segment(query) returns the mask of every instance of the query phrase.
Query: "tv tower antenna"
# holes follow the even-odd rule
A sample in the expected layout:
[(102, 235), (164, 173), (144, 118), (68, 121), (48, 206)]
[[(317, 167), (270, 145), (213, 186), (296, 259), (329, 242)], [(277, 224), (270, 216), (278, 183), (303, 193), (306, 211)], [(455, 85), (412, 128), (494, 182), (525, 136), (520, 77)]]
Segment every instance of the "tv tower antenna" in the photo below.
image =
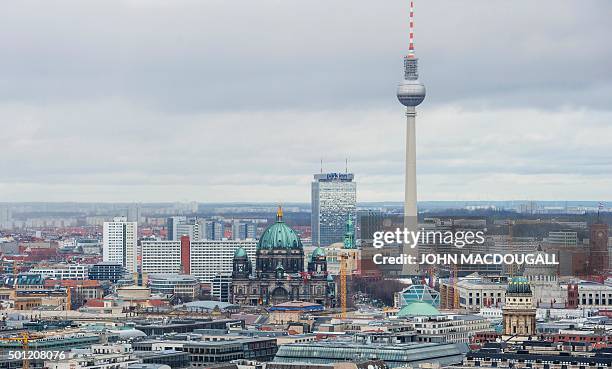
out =
[(410, 0), (409, 24), (409, 44), (408, 57), (413, 57), (415, 56), (414, 49), (414, 2)]

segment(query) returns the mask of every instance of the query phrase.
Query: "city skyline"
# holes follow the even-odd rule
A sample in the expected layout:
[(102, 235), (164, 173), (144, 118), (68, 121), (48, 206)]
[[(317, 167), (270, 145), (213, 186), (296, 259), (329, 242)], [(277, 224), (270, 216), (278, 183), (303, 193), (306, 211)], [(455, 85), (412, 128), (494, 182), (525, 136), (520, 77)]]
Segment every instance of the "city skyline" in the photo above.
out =
[[(151, 202), (164, 201), (237, 202), (245, 201), (308, 202), (310, 176), (318, 171), (322, 156), (325, 171), (342, 171), (345, 156), (360, 185), (358, 201), (399, 201), (403, 196), (403, 136), (396, 134), (401, 110), (393, 95), (406, 45), (408, 1), (392, 1), (373, 13), (368, 2), (340, 2), (321, 12), (322, 3), (284, 4), (270, 2), (223, 5), (188, 2), (179, 7), (157, 2), (91, 3), (86, 8), (70, 1), (58, 4), (58, 15), (52, 17), (29, 3), (3, 4), (0, 18), (7, 31), (0, 36), (0, 45), (15, 52), (0, 61), (0, 76), (5, 88), (0, 97), (0, 127), (4, 133), (0, 202), (57, 201)], [(611, 27), (604, 15), (611, 4), (597, 0), (578, 7), (570, 2), (472, 2), (469, 7), (448, 1), (436, 3), (418, 1), (417, 40), (422, 73), (430, 94), (420, 108), (417, 146), (419, 201), (436, 200), (607, 199), (612, 181), (607, 137), (612, 137), (610, 101), (612, 77), (607, 65), (611, 50), (602, 47)], [(260, 91), (244, 100), (237, 93), (246, 84), (259, 86)], [(26, 14), (38, 23), (36, 28), (17, 20)], [(264, 138), (272, 132), (283, 145), (272, 145)], [(244, 42), (246, 35), (257, 42)]]

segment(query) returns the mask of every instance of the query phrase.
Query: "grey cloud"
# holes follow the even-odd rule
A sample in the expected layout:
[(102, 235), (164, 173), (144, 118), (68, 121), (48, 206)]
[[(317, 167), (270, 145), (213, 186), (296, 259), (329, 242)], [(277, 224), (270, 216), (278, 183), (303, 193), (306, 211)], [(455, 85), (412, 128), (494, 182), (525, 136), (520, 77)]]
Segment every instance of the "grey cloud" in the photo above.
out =
[[(112, 1), (56, 1), (52, 9), (44, 9), (36, 0), (0, 3), (0, 125), (3, 135), (0, 187), (0, 201), (38, 200), (173, 201), (179, 196), (202, 201), (308, 201), (308, 183), (323, 157), (326, 170), (343, 170), (345, 156), (358, 176), (360, 200), (396, 200), (402, 198), (404, 138), (404, 115), (394, 96), (406, 47), (407, 1), (391, 0), (379, 4), (368, 1), (205, 1), (118, 0)], [(523, 1), (482, 0), (467, 2), (417, 0), (417, 52), (429, 96), (419, 110), (418, 127), (419, 193), (422, 200), (489, 197), (499, 199), (530, 196), (586, 198), (602, 194), (609, 188), (612, 157), (609, 153), (612, 90), (611, 49), (606, 46), (612, 26), (607, 19), (612, 3), (598, 0), (578, 5), (570, 1)]]

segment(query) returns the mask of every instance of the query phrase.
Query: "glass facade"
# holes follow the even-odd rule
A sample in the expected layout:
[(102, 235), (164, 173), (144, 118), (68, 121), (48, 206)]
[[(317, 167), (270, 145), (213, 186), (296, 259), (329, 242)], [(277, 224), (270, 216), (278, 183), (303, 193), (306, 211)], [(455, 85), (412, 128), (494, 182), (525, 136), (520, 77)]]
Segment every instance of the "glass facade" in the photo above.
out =
[(352, 173), (323, 173), (321, 174), (315, 174), (312, 184), (311, 210), (312, 212), (311, 219), (312, 241), (313, 245), (328, 246), (337, 242), (343, 242), (347, 218), (356, 219), (356, 184), (353, 180), (354, 176)]
[(391, 368), (410, 366), (414, 367), (421, 363), (432, 363), (444, 366), (462, 363), (463, 356), (468, 350), (466, 344), (458, 343), (433, 344), (429, 343), (410, 343), (390, 345), (364, 344), (349, 342), (321, 342), (305, 344), (293, 344), (281, 345), (273, 362), (290, 363), (329, 364), (338, 362), (358, 360), (383, 360)]
[(399, 299), (397, 307), (401, 308), (414, 302), (425, 302), (435, 307), (440, 307), (440, 296), (439, 292), (433, 289), (426, 285), (412, 285), (398, 293)]

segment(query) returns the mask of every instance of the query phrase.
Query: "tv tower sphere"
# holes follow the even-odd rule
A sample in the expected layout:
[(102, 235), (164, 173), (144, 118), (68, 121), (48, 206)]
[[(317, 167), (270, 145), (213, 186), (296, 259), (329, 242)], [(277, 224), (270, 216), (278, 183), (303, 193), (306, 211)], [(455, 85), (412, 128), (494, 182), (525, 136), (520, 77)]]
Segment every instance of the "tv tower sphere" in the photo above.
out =
[(426, 90), (424, 84), (417, 79), (404, 79), (399, 85), (397, 91), (397, 97), (401, 104), (407, 107), (415, 107), (422, 103), (426, 95)]
[(397, 97), (401, 104), (407, 107), (416, 107), (423, 101), (426, 95), (425, 85), (418, 80), (418, 59), (415, 55), (414, 46), (414, 4), (412, 0), (410, 3), (409, 27), (410, 31), (409, 38), (409, 48), (408, 53), (404, 58), (404, 80), (399, 84), (397, 92)]

